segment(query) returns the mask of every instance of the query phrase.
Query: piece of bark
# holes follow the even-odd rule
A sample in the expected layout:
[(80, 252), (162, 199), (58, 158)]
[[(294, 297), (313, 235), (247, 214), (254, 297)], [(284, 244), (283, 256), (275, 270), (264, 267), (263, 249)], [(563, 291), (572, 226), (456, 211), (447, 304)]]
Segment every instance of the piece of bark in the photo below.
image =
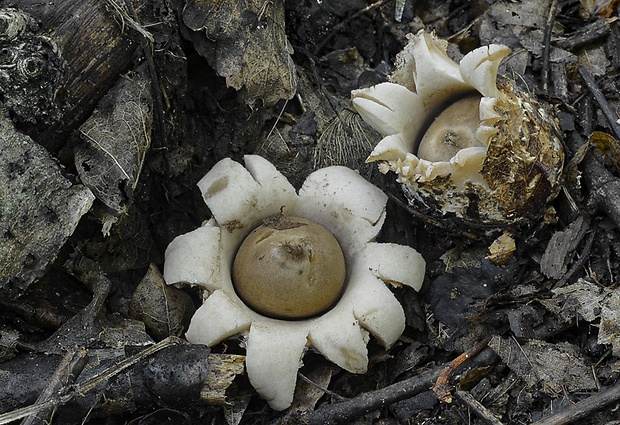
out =
[(32, 284), (44, 274), (66, 241), (73, 233), (80, 219), (91, 207), (94, 197), (90, 190), (80, 185), (75, 185), (62, 174), (62, 170), (50, 156), (48, 152), (27, 136), (16, 131), (11, 120), (0, 113), (0, 215), (0, 294), (7, 300), (13, 300), (24, 294)]
[(88, 363), (74, 385), (68, 391), (54, 394), (43, 402), (36, 402), (38, 395), (44, 391), (51, 379), (54, 370), (61, 360), (61, 356), (38, 353), (31, 353), (0, 364), (0, 411), (7, 412), (0, 415), (0, 423), (23, 418), (52, 407), (56, 408), (56, 420), (60, 423), (81, 423), (85, 417), (103, 417), (130, 412), (140, 408), (152, 410), (154, 406), (167, 406), (188, 412), (201, 409), (200, 393), (211, 369), (211, 361), (217, 354), (211, 355), (208, 347), (201, 345), (190, 345), (177, 338), (172, 337), (145, 348), (132, 355), (135, 347), (88, 349)]
[(586, 399), (577, 402), (558, 412), (533, 423), (531, 425), (563, 425), (573, 423), (577, 423), (578, 420), (590, 417), (595, 412), (613, 403), (617, 403), (620, 398), (620, 385), (615, 386), (599, 392)]
[[(133, 55), (139, 44), (135, 41), (139, 35), (128, 25), (122, 25), (127, 22), (121, 10), (112, 7), (115, 2), (95, 0), (51, 0), (44, 2), (37, 0), (21, 0), (18, 4), (20, 9), (33, 17), (40, 22), (42, 32), (46, 33), (57, 44), (62, 56), (67, 63), (64, 88), (57, 95), (64, 97), (64, 110), (58, 124), (37, 130), (36, 140), (52, 148), (57, 144), (67, 141), (63, 138), (54, 138), (57, 132), (66, 133), (75, 128), (91, 114), (101, 96), (109, 90), (120, 75), (127, 71), (131, 64)], [(140, 0), (133, 6), (138, 10), (146, 0)]]
[(236, 377), (244, 372), (244, 364), (245, 356), (229, 354), (211, 354), (209, 357), (210, 368), (200, 393), (200, 398), (203, 403), (210, 405), (224, 406), (230, 404), (226, 392)]
[(620, 228), (620, 180), (609, 171), (591, 154), (587, 154), (583, 162), (584, 168), (583, 178), (585, 187), (589, 190), (589, 197), (588, 204), (599, 210), (607, 214), (617, 227)]
[(552, 236), (542, 257), (540, 266), (542, 273), (549, 278), (555, 279), (559, 279), (567, 272), (569, 264), (572, 258), (572, 254), (578, 246), (585, 235), (589, 227), (589, 223), (585, 220), (583, 216), (578, 216), (576, 220), (569, 225), (565, 230), (556, 232)]
[(604, 19), (599, 19), (599, 20), (583, 26), (573, 33), (556, 43), (557, 47), (570, 51), (574, 51), (584, 46), (589, 45), (607, 36), (612, 32), (609, 23)]

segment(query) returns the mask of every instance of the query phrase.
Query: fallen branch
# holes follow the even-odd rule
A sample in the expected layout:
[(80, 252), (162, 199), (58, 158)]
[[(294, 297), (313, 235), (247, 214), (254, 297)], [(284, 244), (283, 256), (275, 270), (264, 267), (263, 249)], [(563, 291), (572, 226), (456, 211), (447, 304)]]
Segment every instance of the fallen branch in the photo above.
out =
[(72, 385), (67, 393), (55, 395), (42, 402), (38, 402), (32, 405), (9, 412), (0, 415), (0, 425), (5, 424), (23, 418), (56, 408), (67, 403), (72, 400), (81, 396), (94, 389), (102, 383), (107, 381), (138, 362), (167, 347), (180, 344), (182, 340), (175, 337), (170, 337), (145, 349), (140, 352), (121, 361), (115, 365), (96, 375), (78, 384)]
[[(381, 389), (361, 394), (354, 398), (320, 407), (309, 415), (308, 425), (333, 425), (351, 422), (354, 419), (376, 410), (384, 408), (401, 400), (412, 397), (430, 389), (438, 378), (447, 370), (455, 372), (454, 360), (433, 369), (424, 372), (405, 380), (396, 383)], [(488, 365), (494, 361), (489, 359), (485, 354), (489, 354), (496, 358), (493, 351), (487, 348), (472, 355), (473, 349), (468, 352), (467, 360), (468, 364), (475, 359), (478, 359), (480, 364)], [(479, 343), (475, 348), (480, 347)], [(460, 365), (465, 363), (460, 361)]]
[(457, 390), (454, 394), (455, 397), (466, 406), (487, 425), (503, 425), (492, 413), (477, 400), (468, 392), (460, 390)]
[(558, 412), (533, 423), (530, 425), (562, 425), (569, 424), (583, 418), (589, 417), (592, 413), (620, 400), (620, 384), (593, 395), (586, 399), (580, 401)]

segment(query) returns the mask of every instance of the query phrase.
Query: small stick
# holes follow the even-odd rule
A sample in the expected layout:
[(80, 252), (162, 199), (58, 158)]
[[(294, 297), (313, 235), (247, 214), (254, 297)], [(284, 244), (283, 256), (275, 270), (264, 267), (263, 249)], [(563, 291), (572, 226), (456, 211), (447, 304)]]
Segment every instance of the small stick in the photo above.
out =
[(176, 337), (169, 337), (123, 360), (99, 374), (92, 377), (79, 384), (72, 385), (70, 391), (63, 395), (55, 395), (42, 403), (38, 403), (6, 413), (0, 414), (0, 424), (5, 424), (37, 413), (49, 409), (53, 409), (70, 401), (78, 397), (95, 388), (100, 384), (112, 378), (131, 366), (165, 348), (179, 344), (183, 341)]
[(477, 400), (468, 392), (460, 390), (455, 391), (455, 397), (462, 402), (476, 414), (485, 424), (490, 425), (503, 425), (490, 411)]
[(451, 387), (449, 383), (449, 380), (451, 376), (456, 370), (459, 367), (469, 359), (479, 353), (485, 348), (486, 348), (491, 338), (489, 337), (483, 340), (475, 346), (460, 355), (449, 363), (442, 371), (437, 379), (433, 389), (433, 391), (439, 400), (445, 403), (451, 403), (452, 401)]
[(579, 401), (558, 412), (533, 423), (530, 425), (563, 425), (568, 424), (589, 416), (594, 412), (620, 400), (620, 384), (595, 394), (586, 399)]
[(550, 44), (553, 27), (555, 21), (557, 10), (558, 4), (558, 0), (551, 0), (550, 3), (544, 35), (543, 61), (541, 75), (542, 73), (542, 78), (543, 90), (545, 94), (548, 92), (549, 74), (549, 68)]
[(612, 131), (616, 139), (620, 140), (620, 124), (618, 124), (618, 117), (607, 101), (590, 73), (581, 65), (578, 70), (586, 85), (608, 121)]
[(311, 425), (333, 425), (343, 423), (349, 423), (354, 419), (368, 413), (385, 407), (400, 400), (411, 397), (428, 389), (432, 383), (439, 375), (443, 368), (439, 367), (422, 373), (406, 380), (391, 385), (381, 389), (361, 394), (354, 398), (320, 407), (310, 414), (308, 424)]
[[(88, 351), (84, 348), (78, 348), (74, 351), (68, 352), (61, 360), (55, 370), (46, 388), (38, 397), (36, 404), (45, 402), (53, 398), (57, 394), (64, 393), (67, 387), (73, 383), (86, 365)], [(40, 411), (24, 419), (20, 425), (37, 425), (51, 423), (49, 417), (53, 412), (53, 406)]]

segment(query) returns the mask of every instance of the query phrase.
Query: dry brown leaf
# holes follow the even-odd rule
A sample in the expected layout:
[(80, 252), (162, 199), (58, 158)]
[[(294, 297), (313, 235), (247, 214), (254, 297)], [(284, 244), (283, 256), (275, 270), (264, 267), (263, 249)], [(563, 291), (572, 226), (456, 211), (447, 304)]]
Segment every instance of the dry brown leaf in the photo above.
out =
[(611, 17), (616, 11), (616, 5), (618, 4), (618, 0), (579, 0), (582, 6), (584, 18), (589, 18), (595, 15), (603, 16), (607, 18)]
[(531, 340), (521, 346), (515, 339), (496, 336), (490, 341), (489, 346), (496, 352), (507, 366), (530, 386), (540, 385), (543, 392), (551, 397), (555, 397), (566, 391), (572, 392), (584, 390), (592, 390), (597, 388), (597, 384), (591, 372), (591, 368), (576, 346), (565, 342), (553, 344), (537, 340)]
[(131, 198), (139, 178), (147, 151), (150, 145), (152, 122), (152, 100), (149, 81), (138, 71), (132, 81), (122, 77), (119, 82), (99, 103), (98, 108), (79, 129), (84, 143), (76, 148), (75, 157), (76, 168), (82, 180), (108, 208), (116, 214), (120, 214), (125, 201)]
[(262, 0), (189, 0), (183, 11), (183, 22), (193, 31), (202, 33), (198, 38), (194, 33), (193, 41), (198, 52), (215, 68), (218, 75), (226, 77), (227, 85), (238, 90), (245, 89), (245, 99), (248, 104), (253, 104), (260, 99), (267, 105), (273, 105), (281, 99), (291, 99), (296, 92), (297, 84), (296, 72), (291, 56), (293, 50), (285, 35), (284, 2), (280, 0), (269, 2)]
[(194, 312), (194, 308), (189, 295), (179, 289), (167, 285), (156, 266), (152, 264), (136, 289), (130, 303), (129, 313), (131, 317), (144, 322), (146, 329), (157, 341), (170, 336), (179, 336), (186, 328)]

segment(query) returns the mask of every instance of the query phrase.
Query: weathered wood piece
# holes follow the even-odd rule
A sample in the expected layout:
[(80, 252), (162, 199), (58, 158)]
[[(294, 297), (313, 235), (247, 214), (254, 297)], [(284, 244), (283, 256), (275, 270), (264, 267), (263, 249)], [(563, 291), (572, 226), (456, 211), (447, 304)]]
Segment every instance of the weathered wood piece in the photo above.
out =
[(34, 137), (41, 143), (55, 145), (53, 141), (58, 131), (65, 134), (74, 129), (90, 115), (99, 100), (112, 86), (121, 74), (129, 70), (134, 52), (139, 45), (136, 41), (139, 36), (127, 22), (124, 9), (112, 0), (105, 1), (93, 0), (76, 1), (70, 0), (52, 0), (44, 2), (33, 0), (21, 0), (18, 7), (41, 23), (40, 31), (46, 34), (57, 44), (62, 56), (67, 63), (65, 83), (57, 98), (64, 103), (63, 113), (57, 125), (37, 130), (39, 137)]

